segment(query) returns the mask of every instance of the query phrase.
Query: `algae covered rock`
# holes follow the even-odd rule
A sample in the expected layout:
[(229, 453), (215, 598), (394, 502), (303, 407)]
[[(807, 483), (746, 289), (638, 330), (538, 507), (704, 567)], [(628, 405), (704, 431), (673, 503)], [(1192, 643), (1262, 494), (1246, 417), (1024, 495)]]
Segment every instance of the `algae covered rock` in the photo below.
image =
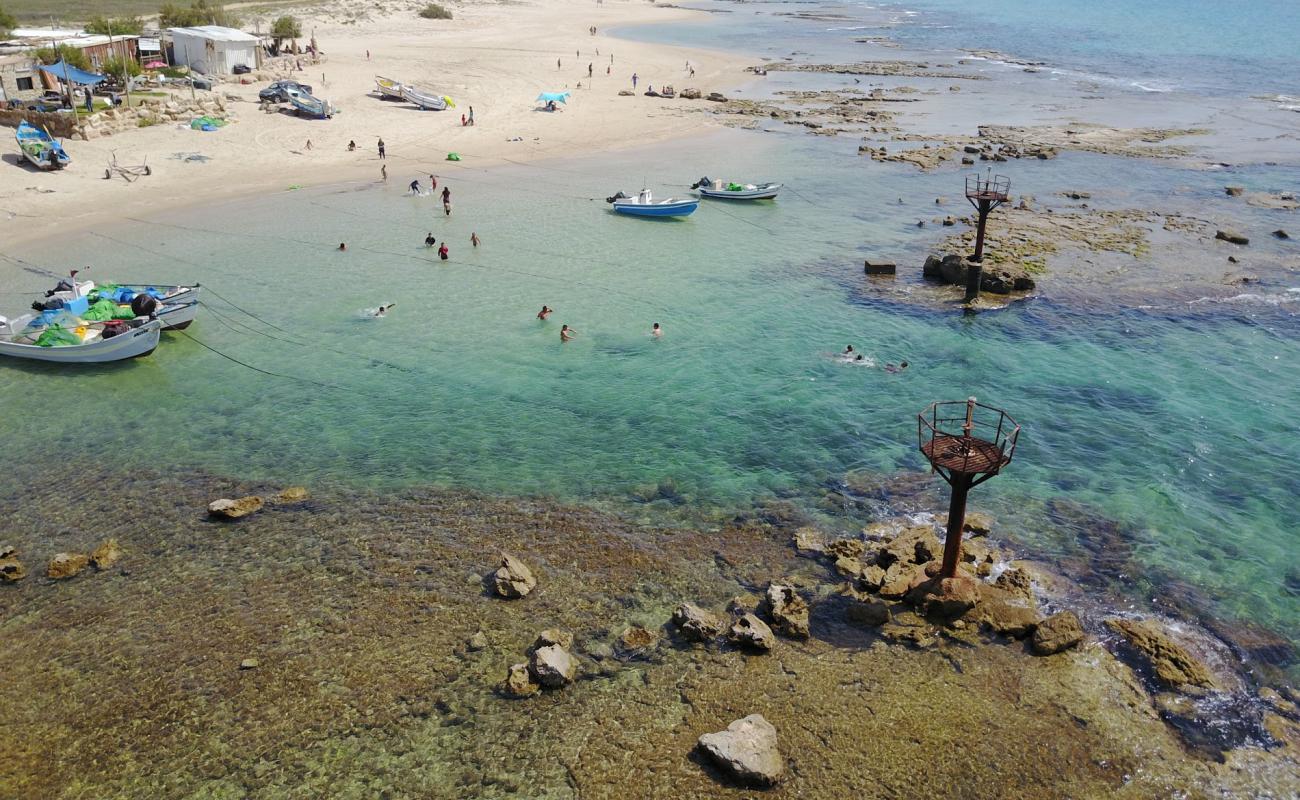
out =
[(661, 639), (657, 633), (640, 626), (631, 626), (624, 630), (615, 643), (614, 652), (620, 659), (629, 660), (647, 658)]
[(848, 605), (845, 611), (845, 617), (851, 623), (866, 627), (877, 627), (884, 624), (890, 620), (889, 604), (871, 597), (867, 596), (856, 599)]
[(505, 696), (513, 698), (522, 698), (530, 696), (539, 691), (539, 685), (533, 680), (527, 663), (517, 663), (508, 668), (507, 678), (497, 687)]
[(691, 603), (682, 603), (673, 612), (672, 621), (679, 631), (682, 637), (690, 641), (705, 642), (714, 638), (720, 634), (724, 627), (723, 621), (715, 615)]
[(82, 572), (90, 564), (90, 557), (83, 553), (71, 553), (63, 552), (55, 555), (48, 565), (46, 572), (47, 577), (57, 579), (70, 578)]
[(1122, 635), (1138, 656), (1150, 669), (1158, 682), (1171, 688), (1178, 688), (1188, 685), (1210, 687), (1214, 685), (1213, 676), (1205, 666), (1152, 622), (1121, 619), (1110, 619), (1105, 622), (1109, 628)]
[(764, 652), (771, 651), (775, 646), (775, 636), (770, 627), (755, 615), (751, 613), (747, 613), (737, 619), (730, 629), (730, 637), (735, 643), (753, 650)]
[(1048, 617), (1037, 625), (1034, 631), (1031, 645), (1033, 654), (1041, 656), (1052, 655), (1074, 647), (1082, 641), (1084, 633), (1077, 615), (1071, 611), (1061, 611)]
[(509, 599), (517, 599), (527, 596), (536, 586), (537, 582), (530, 569), (521, 561), (509, 554), (502, 552), (499, 567), (493, 574), (492, 579), (493, 588), (497, 595)]
[(476, 652), (485, 649), (489, 646), (489, 641), (484, 633), (480, 631), (472, 635), (467, 642), (466, 646), (469, 651)]
[(744, 718), (732, 722), (725, 730), (701, 735), (698, 740), (698, 747), (733, 780), (742, 785), (764, 787), (775, 785), (783, 775), (785, 764), (778, 747), (777, 730), (760, 714), (752, 714)]
[(768, 587), (763, 604), (764, 610), (771, 619), (777, 631), (786, 636), (799, 639), (807, 639), (809, 635), (809, 608), (806, 602), (798, 595), (793, 586), (773, 583)]
[(208, 506), (209, 515), (217, 518), (230, 520), (242, 518), (261, 510), (264, 505), (264, 500), (259, 496), (248, 496), (236, 499), (223, 498), (211, 502)]
[(112, 567), (121, 557), (123, 553), (116, 538), (109, 538), (99, 545), (90, 555), (90, 561), (97, 570), (106, 570)]
[(301, 502), (309, 499), (309, 492), (305, 487), (299, 486), (292, 486), (284, 489), (277, 493), (275, 497), (275, 501), (281, 503), (288, 503)]

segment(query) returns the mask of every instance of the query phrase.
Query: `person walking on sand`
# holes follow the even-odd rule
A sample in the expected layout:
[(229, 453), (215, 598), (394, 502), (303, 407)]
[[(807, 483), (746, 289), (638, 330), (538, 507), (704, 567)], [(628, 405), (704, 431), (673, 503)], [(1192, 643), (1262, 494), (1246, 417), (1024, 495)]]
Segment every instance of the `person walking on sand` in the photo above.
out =
[(445, 240), (440, 246), (438, 252), (439, 258), (443, 261), (448, 260), (449, 254), (449, 250)]
[(386, 153), (385, 144), (382, 138), (379, 138), (377, 146), (378, 151), (378, 155), (381, 160), (386, 159)]
[(471, 237), (471, 243), (473, 247), (477, 248), (479, 246), (481, 239), (477, 236), (476, 232), (472, 232)]
[(382, 181), (387, 182), (387, 177), (386, 163), (381, 166), (381, 177)]
[(544, 304), (542, 308), (536, 316), (537, 319), (545, 321), (553, 311), (550, 307)]
[(473, 106), (469, 106), (468, 123), (470, 126), (474, 126), (475, 122), (475, 119)]
[(593, 64), (589, 62), (588, 71), (589, 77), (590, 79), (593, 75)]
[(634, 90), (636, 89), (638, 80), (638, 75), (634, 72), (632, 76), (632, 86)]
[(562, 68), (561, 59), (557, 58), (557, 70)]
[(607, 66), (607, 76), (611, 74), (612, 68), (611, 66)]
[(467, 124), (467, 118), (466, 116), (463, 112), (461, 116), (461, 121), (462, 127), (466, 126)]
[(312, 141), (309, 138), (306, 142), (304, 149), (309, 151), (313, 149)]
[(566, 324), (561, 327), (560, 336), (562, 343), (566, 343), (572, 339), (577, 334), (576, 330), (572, 329)]

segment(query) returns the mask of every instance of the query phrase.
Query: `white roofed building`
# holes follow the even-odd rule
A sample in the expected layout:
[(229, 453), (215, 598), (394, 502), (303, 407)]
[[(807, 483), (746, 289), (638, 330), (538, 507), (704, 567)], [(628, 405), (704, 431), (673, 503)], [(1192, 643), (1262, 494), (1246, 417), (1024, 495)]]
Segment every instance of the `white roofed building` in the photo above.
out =
[(194, 71), (209, 75), (223, 75), (232, 73), (234, 67), (242, 65), (254, 70), (260, 66), (261, 46), (257, 37), (239, 30), (220, 26), (209, 25), (190, 28), (169, 28), (168, 33), (172, 43), (173, 64), (189, 66)]

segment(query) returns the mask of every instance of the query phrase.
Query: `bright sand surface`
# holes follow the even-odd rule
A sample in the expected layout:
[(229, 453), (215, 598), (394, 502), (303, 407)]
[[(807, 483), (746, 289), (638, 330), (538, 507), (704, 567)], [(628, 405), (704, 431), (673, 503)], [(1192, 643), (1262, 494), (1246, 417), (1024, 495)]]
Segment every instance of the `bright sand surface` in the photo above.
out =
[[(381, 178), (377, 140), (386, 142), (388, 181), (400, 185), (437, 173), (449, 151), (476, 165), (577, 155), (662, 140), (716, 125), (711, 115), (688, 112), (704, 101), (664, 100), (642, 96), (648, 85), (723, 91), (742, 83), (743, 56), (613, 39), (602, 32), (615, 26), (693, 18), (699, 12), (620, 1), (533, 0), (529, 3), (453, 6), (454, 20), (424, 20), (408, 9), (350, 23), (330, 5), (276, 11), (295, 14), (303, 25), (303, 47), (313, 33), (324, 55), (321, 63), (284, 76), (302, 81), (341, 110), (332, 120), (313, 120), (259, 110), (257, 92), (268, 84), (219, 83), (215, 94), (235, 94), (247, 101), (226, 103), (238, 121), (217, 132), (193, 131), (186, 125), (158, 125), (91, 141), (69, 140), (74, 167), (54, 174), (8, 168), (0, 187), (0, 239), (10, 244), (150, 211), (306, 185)], [(384, 102), (374, 95), (376, 74), (451, 95), (458, 107), (441, 112), (423, 112), (406, 102)], [(104, 180), (101, 167), (114, 151), (122, 164), (149, 163), (154, 174), (139, 181)], [(543, 112), (534, 100), (542, 91), (572, 91), (569, 103), (556, 113)], [(630, 89), (633, 72), (640, 78), (635, 97), (618, 96), (618, 90)], [(207, 162), (186, 162), (173, 157), (194, 152), (209, 157)], [(461, 127), (461, 114), (474, 107), (476, 126)], [(349, 140), (357, 141), (357, 152), (347, 151)]]

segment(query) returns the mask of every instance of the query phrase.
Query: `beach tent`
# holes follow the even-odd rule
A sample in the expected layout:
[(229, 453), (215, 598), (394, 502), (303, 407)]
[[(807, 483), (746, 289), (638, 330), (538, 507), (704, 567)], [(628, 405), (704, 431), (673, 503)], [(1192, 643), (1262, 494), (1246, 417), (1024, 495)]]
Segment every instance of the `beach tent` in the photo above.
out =
[(567, 103), (567, 99), (571, 94), (568, 92), (541, 92), (535, 102), (547, 103), (552, 102)]
[(54, 65), (41, 65), (40, 70), (59, 80), (66, 80), (79, 85), (96, 85), (105, 80), (106, 76), (83, 71), (60, 60)]

